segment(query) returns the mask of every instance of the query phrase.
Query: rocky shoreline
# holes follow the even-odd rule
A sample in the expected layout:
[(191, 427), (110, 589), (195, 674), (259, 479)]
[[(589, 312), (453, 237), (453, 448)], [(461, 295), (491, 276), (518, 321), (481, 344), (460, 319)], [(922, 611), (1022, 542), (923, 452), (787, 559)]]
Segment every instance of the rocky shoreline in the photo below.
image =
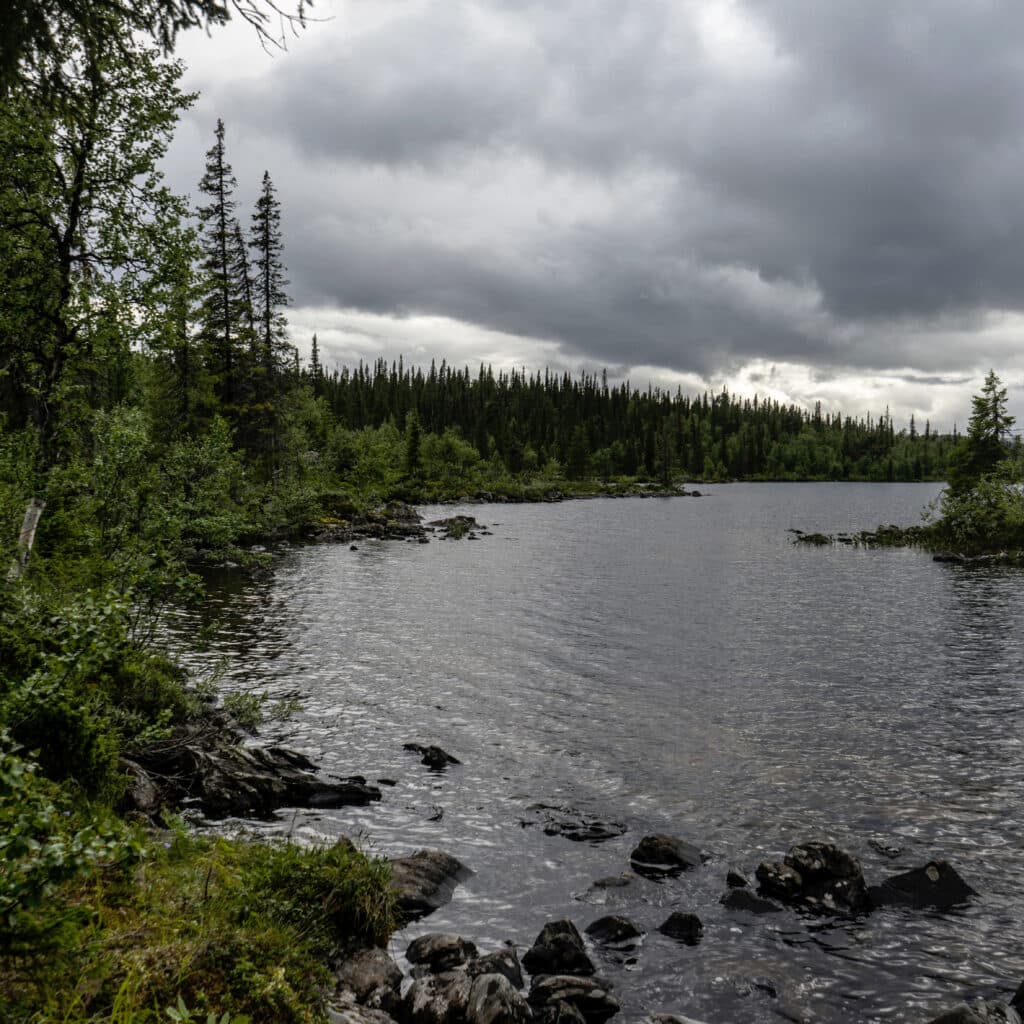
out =
[[(406, 973), (386, 949), (363, 949), (335, 964), (336, 990), (329, 995), (330, 1019), (338, 1024), (601, 1024), (621, 1012), (620, 995), (599, 975), (594, 955), (634, 959), (641, 955), (644, 929), (625, 916), (611, 913), (580, 927), (569, 919), (544, 922), (533, 944), (520, 955), (512, 942), (482, 954), (468, 937), (435, 932), (417, 936), (405, 951)], [(122, 762), (130, 781), (123, 812), (157, 822), (163, 808), (191, 808), (207, 819), (268, 817), (283, 807), (321, 808), (368, 804), (382, 799), (381, 789), (361, 776), (326, 780), (308, 757), (283, 747), (257, 745), (225, 711), (212, 708), (204, 716), (178, 728), (167, 741), (135, 760)], [(855, 919), (895, 906), (939, 914), (966, 905), (977, 893), (948, 863), (939, 859), (869, 885), (857, 859), (831, 842), (812, 841), (793, 846), (781, 860), (759, 862), (752, 881), (736, 867), (726, 872), (720, 904), (740, 922), (768, 914), (795, 913), (809, 928), (821, 917)], [(392, 898), (404, 924), (426, 917), (450, 901), (456, 887), (472, 874), (472, 867), (439, 850), (424, 850), (390, 860)], [(658, 834), (643, 836), (634, 846), (622, 874), (594, 881), (595, 889), (627, 885), (638, 876), (658, 882), (690, 871), (713, 870), (709, 854), (679, 836)], [(580, 815), (571, 808), (535, 803), (520, 823), (575, 842), (599, 843), (624, 835), (627, 826)], [(1023, 1024), (1024, 982), (1008, 1002), (987, 1001), (953, 1007), (927, 1024)], [(704, 927), (697, 914), (675, 909), (656, 929), (683, 946), (704, 942)], [(437, 745), (404, 744), (431, 771), (441, 772), (460, 762)], [(648, 1024), (701, 1024), (686, 1017), (650, 1013)]]

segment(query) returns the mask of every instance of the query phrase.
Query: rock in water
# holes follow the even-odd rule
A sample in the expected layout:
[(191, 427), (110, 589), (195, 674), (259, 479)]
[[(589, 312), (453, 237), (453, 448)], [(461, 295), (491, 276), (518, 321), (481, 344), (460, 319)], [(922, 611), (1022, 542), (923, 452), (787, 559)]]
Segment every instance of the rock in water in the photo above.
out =
[(503, 974), (488, 973), (480, 975), (473, 980), (470, 990), (466, 1018), (467, 1024), (525, 1024), (532, 1020), (532, 1012), (526, 1000)]
[(698, 945), (703, 934), (703, 925), (698, 916), (692, 913), (674, 912), (659, 926), (658, 931), (687, 945)]
[(391, 887), (397, 908), (406, 920), (412, 920), (428, 915), (449, 901), (456, 885), (472, 872), (454, 857), (437, 850), (421, 850), (410, 856), (390, 860), (392, 872)]
[(933, 1019), (927, 1024), (1021, 1024), (1021, 1017), (1012, 1006), (996, 1002), (981, 1002), (973, 1005), (961, 1004)]
[(638, 873), (653, 878), (661, 878), (677, 875), (683, 871), (700, 865), (704, 858), (699, 849), (691, 844), (681, 839), (661, 834), (644, 836), (631, 855), (631, 867)]
[(403, 745), (403, 749), (415, 752), (422, 755), (421, 763), (428, 766), (432, 771), (443, 771), (450, 764), (462, 764), (459, 760), (435, 744), (426, 746), (415, 743), (407, 743)]
[(604, 944), (618, 944), (642, 937), (644, 933), (642, 929), (629, 919), (618, 915), (608, 915), (593, 922), (585, 928), (585, 933), (595, 941)]
[(593, 975), (595, 968), (585, 950), (582, 938), (573, 923), (568, 920), (559, 920), (545, 925), (537, 937), (534, 944), (522, 958), (523, 966), (533, 975)]
[(931, 861), (926, 865), (885, 879), (880, 885), (871, 888), (871, 895), (877, 905), (907, 905), (920, 908), (932, 907), (943, 909), (963, 904), (977, 894), (945, 860)]
[[(602, 1024), (620, 1011), (620, 1003), (611, 993), (609, 983), (599, 979), (574, 976), (546, 976), (533, 979), (528, 1001), (542, 1021), (572, 1021), (577, 1014), (588, 1024)], [(563, 1004), (572, 1009), (568, 1013), (560, 1008)]]
[(508, 947), (476, 958), (469, 963), (468, 972), (473, 977), (489, 974), (499, 974), (507, 978), (516, 989), (522, 989), (524, 983), (522, 971), (519, 959), (514, 948)]
[(757, 915), (780, 912), (782, 908), (779, 904), (773, 901), (756, 895), (748, 889), (733, 888), (721, 897), (719, 902), (729, 910), (743, 911)]
[(420, 978), (415, 980), (404, 996), (399, 1016), (405, 1024), (455, 1024), (466, 1020), (472, 980), (464, 971), (454, 971)]
[(558, 835), (573, 841), (595, 843), (618, 837), (627, 831), (626, 826), (622, 823), (589, 818), (574, 808), (539, 803), (526, 808), (534, 819), (521, 819), (522, 827), (529, 827), (536, 821), (540, 823), (545, 835)]
[(832, 843), (811, 842), (792, 847), (782, 862), (764, 862), (758, 866), (756, 874), (762, 893), (821, 914), (857, 914), (869, 911), (872, 905), (858, 860)]
[(475, 955), (477, 951), (474, 944), (454, 934), (430, 933), (418, 937), (411, 942), (406, 951), (406, 958), (411, 964), (424, 965), (434, 974), (450, 970), (462, 964)]

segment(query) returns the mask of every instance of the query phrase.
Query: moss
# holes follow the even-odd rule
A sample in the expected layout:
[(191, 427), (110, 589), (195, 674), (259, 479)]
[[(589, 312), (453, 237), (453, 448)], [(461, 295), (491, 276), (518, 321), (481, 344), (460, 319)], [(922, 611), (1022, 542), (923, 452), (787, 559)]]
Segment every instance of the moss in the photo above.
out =
[(395, 926), (386, 863), (365, 858), (348, 844), (306, 850), (293, 845), (197, 839), (180, 832), (152, 840), (140, 865), (130, 874), (102, 871), (64, 884), (36, 913), (56, 925), (59, 944), (34, 956), (0, 957), (0, 1019), (28, 1024), (60, 1021), (69, 1024), (113, 1020), (134, 1024), (168, 1020), (164, 1011), (180, 999), (198, 1018), (212, 1012), (248, 1015), (254, 1023), (308, 1024), (325, 1020), (324, 994), (330, 986), (329, 964), (349, 949), (383, 943)]

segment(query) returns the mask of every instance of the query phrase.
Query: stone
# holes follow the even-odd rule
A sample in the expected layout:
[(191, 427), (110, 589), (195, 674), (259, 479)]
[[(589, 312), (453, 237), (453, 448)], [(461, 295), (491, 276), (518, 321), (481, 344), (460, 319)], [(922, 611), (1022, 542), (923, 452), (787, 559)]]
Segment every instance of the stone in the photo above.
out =
[(729, 888), (741, 888), (749, 886), (749, 881), (746, 875), (736, 869), (731, 869), (727, 872), (726, 883)]
[[(567, 1024), (578, 1014), (586, 1024), (602, 1024), (620, 1011), (620, 1003), (611, 993), (611, 987), (609, 983), (600, 979), (575, 976), (554, 975), (534, 978), (529, 995), (529, 1003), (542, 1021), (563, 1021)], [(561, 1002), (574, 1010), (576, 1014), (567, 1014), (557, 1008)]]
[(605, 944), (616, 944), (642, 937), (644, 933), (643, 929), (627, 918), (619, 915), (607, 915), (593, 922), (585, 928), (585, 933), (595, 941)]
[(160, 787), (139, 764), (131, 760), (122, 758), (118, 764), (129, 780), (119, 808), (122, 814), (133, 812), (154, 819), (162, 807), (162, 797)]
[(396, 1012), (401, 1004), (400, 988), (402, 980), (402, 971), (385, 949), (370, 948), (361, 950), (347, 957), (335, 971), (339, 989), (350, 992), (354, 1001), (361, 1006), (390, 1013)]
[(391, 859), (390, 863), (392, 872), (390, 886), (394, 896), (396, 907), (406, 921), (413, 920), (426, 916), (450, 901), (454, 888), (471, 873), (462, 863), (452, 856), (437, 850), (420, 850), (410, 856)]
[(421, 763), (428, 766), (431, 770), (442, 771), (452, 764), (462, 764), (459, 760), (435, 744), (426, 746), (411, 742), (403, 744), (403, 749), (415, 752), (422, 755)]
[(854, 857), (832, 843), (815, 841), (791, 847), (783, 862), (764, 862), (758, 866), (756, 874), (762, 893), (799, 906), (812, 912), (831, 915), (864, 913), (873, 908), (859, 861)]
[(532, 1019), (533, 1013), (526, 999), (513, 985), (505, 975), (496, 973), (484, 973), (474, 978), (471, 985), (466, 1013), (467, 1024), (525, 1024)]
[(546, 923), (532, 946), (523, 956), (522, 964), (531, 975), (592, 975), (596, 969), (585, 951), (583, 940), (574, 924), (567, 919)]
[(476, 530), (481, 528), (475, 517), (467, 515), (456, 515), (452, 517), (431, 521), (428, 525), (444, 531), (443, 536), (447, 539), (457, 540), (466, 537)]
[(946, 861), (939, 860), (886, 879), (878, 886), (872, 888), (869, 892), (877, 905), (907, 905), (918, 908), (931, 907), (943, 909), (964, 904), (973, 896), (978, 895)]
[(395, 1024), (395, 1018), (385, 1011), (360, 1005), (352, 997), (351, 992), (342, 992), (335, 995), (326, 1009), (327, 1020), (332, 1024)]
[(520, 820), (520, 824), (526, 828), (538, 822), (545, 834), (561, 836), (572, 841), (580, 842), (599, 843), (623, 835), (628, 829), (621, 823), (588, 817), (574, 808), (540, 803), (526, 808), (532, 818)]
[(630, 885), (635, 877), (632, 872), (625, 872), (616, 876), (610, 876), (595, 880), (592, 884), (591, 888), (597, 889), (620, 888), (626, 887)]
[(462, 1024), (466, 1019), (472, 980), (465, 971), (454, 971), (440, 974), (433, 974), (415, 979), (403, 998), (398, 1018), (406, 1024)]
[(667, 936), (682, 942), (687, 945), (697, 945), (701, 940), (703, 933), (703, 924), (697, 915), (684, 912), (674, 912), (658, 927), (658, 931)]
[(653, 834), (643, 838), (631, 854), (631, 866), (637, 873), (653, 878), (662, 878), (677, 875), (683, 871), (700, 865), (705, 858), (697, 847), (681, 839), (661, 834)]
[(758, 915), (781, 912), (781, 905), (771, 900), (759, 896), (747, 889), (737, 889), (730, 890), (720, 898), (719, 902), (729, 910), (742, 911)]
[(470, 976), (474, 977), (486, 974), (500, 974), (508, 979), (516, 989), (523, 989), (524, 981), (520, 961), (513, 946), (477, 957), (469, 962), (468, 969)]
[(1009, 1003), (1011, 1006), (1024, 1014), (1024, 982), (1023, 980)]
[(406, 950), (406, 959), (413, 964), (426, 966), (431, 972), (436, 973), (447, 971), (464, 963), (476, 954), (477, 950), (474, 944), (453, 934), (439, 933), (429, 933), (412, 940)]

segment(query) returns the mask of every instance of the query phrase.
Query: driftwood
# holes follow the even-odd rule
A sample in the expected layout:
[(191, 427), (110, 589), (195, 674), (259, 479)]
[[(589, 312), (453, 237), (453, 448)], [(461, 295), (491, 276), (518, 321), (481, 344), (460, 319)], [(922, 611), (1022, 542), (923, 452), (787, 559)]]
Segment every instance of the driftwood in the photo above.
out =
[(46, 504), (44, 500), (33, 497), (27, 506), (18, 540), (17, 553), (8, 571), (7, 576), (7, 581), (15, 581), (22, 576), (27, 566), (34, 542), (36, 530)]

